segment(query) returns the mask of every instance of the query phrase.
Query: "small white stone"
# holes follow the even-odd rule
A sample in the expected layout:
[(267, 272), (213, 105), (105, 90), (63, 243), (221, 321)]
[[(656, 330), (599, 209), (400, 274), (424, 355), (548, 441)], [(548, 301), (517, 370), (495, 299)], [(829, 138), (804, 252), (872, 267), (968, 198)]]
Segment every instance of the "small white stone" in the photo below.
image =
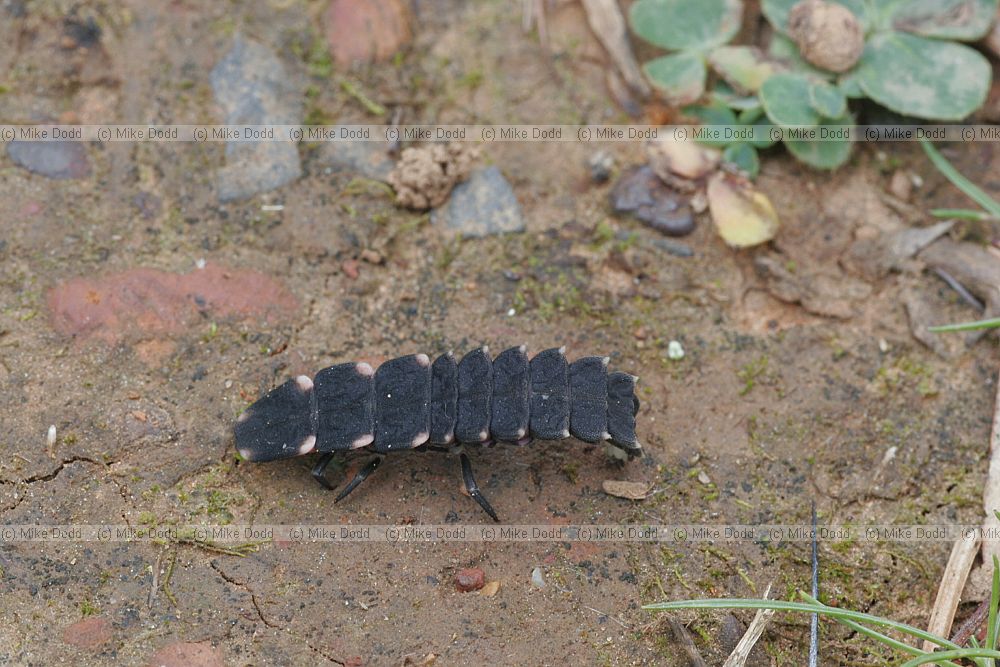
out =
[(224, 385), (226, 389), (230, 389), (233, 385), (233, 381), (227, 379), (224, 383)]
[(890, 348), (889, 343), (883, 338), (878, 339), (878, 345), (879, 349), (883, 354), (888, 352)]
[(679, 360), (684, 358), (685, 354), (684, 350), (679, 341), (673, 340), (668, 342), (667, 355), (670, 360)]
[(512, 317), (516, 315), (516, 311), (514, 308), (510, 308), (507, 312), (507, 317)]
[(302, 392), (307, 392), (313, 390), (313, 384), (312, 380), (307, 376), (301, 375), (296, 377), (296, 383)]
[(531, 577), (531, 584), (536, 587), (541, 589), (546, 587), (541, 568), (537, 567), (532, 570)]
[(700, 483), (706, 486), (712, 484), (711, 480), (707, 473), (706, 474), (703, 470), (698, 472), (697, 478)]
[(206, 261), (204, 258), (200, 258), (195, 261), (195, 265), (197, 269), (204, 269), (206, 265)]

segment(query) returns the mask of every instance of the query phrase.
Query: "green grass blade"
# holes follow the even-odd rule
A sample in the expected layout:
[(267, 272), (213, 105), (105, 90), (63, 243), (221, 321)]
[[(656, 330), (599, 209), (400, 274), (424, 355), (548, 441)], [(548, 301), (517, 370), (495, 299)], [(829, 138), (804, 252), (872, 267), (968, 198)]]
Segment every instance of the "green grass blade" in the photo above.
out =
[[(930, 655), (929, 653), (919, 648), (910, 645), (872, 629), (850, 620), (839, 618), (831, 619), (849, 628), (878, 642), (904, 653), (917, 656)], [(800, 593), (801, 597), (810, 603), (826, 607), (820, 602), (811, 596), (804, 593)], [(944, 659), (940, 664), (949, 667), (960, 667), (958, 664)]]
[(936, 333), (949, 332), (956, 332), (995, 328), (1000, 327), (1000, 318), (991, 318), (982, 320), (951, 324), (927, 327), (928, 331)]
[[(995, 554), (992, 559), (993, 568), (991, 594), (988, 614), (986, 643), (984, 648), (995, 651), (997, 644), (997, 622), (998, 602), (1000, 602), (1000, 562)], [(988, 667), (995, 667), (995, 660), (991, 657), (987, 662)]]
[(994, 217), (982, 211), (968, 209), (932, 209), (930, 212), (932, 216), (943, 218), (950, 218), (970, 220), (990, 220)]
[(1000, 204), (975, 184), (955, 169), (953, 165), (936, 149), (932, 143), (925, 139), (919, 139), (920, 143), (928, 157), (937, 169), (954, 185), (994, 217), (1000, 217)]
[(919, 639), (927, 640), (942, 647), (957, 650), (962, 648), (951, 641), (910, 625), (865, 613), (831, 607), (825, 605), (796, 602), (733, 598), (735, 599), (706, 599), (659, 603), (643, 606), (644, 609), (659, 611), (674, 611), (684, 609), (768, 609), (807, 613), (815, 613), (836, 619), (845, 619), (890, 628)]
[(917, 667), (921, 665), (934, 664), (941, 664), (942, 661), (948, 661), (954, 659), (973, 659), (979, 657), (983, 657), (993, 659), (1000, 658), (1000, 651), (991, 650), (983, 648), (965, 648), (931, 653), (916, 657), (902, 664), (900, 667)]

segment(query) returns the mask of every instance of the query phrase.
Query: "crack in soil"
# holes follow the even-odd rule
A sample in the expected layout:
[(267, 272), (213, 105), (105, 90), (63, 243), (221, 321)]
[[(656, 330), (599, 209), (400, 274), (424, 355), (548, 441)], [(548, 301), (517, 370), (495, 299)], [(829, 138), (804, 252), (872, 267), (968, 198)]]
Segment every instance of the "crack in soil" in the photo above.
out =
[(262, 623), (267, 627), (286, 633), (291, 637), (299, 641), (316, 654), (330, 662), (342, 666), (347, 663), (326, 653), (309, 642), (306, 638), (290, 629), (267, 619), (263, 612), (255, 592), (246, 582), (242, 582), (227, 573), (214, 560), (209, 563), (211, 568), (217, 572), (226, 582), (248, 593), (256, 613)]

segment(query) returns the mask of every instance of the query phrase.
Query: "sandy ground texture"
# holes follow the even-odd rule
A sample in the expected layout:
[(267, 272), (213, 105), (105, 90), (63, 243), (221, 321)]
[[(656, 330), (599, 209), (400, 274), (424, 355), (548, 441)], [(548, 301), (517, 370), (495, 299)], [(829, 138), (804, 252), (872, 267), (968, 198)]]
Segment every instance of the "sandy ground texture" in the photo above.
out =
[[(177, 523), (482, 524), (488, 520), (463, 491), (455, 458), (414, 453), (390, 457), (374, 477), (339, 505), (309, 477), (312, 456), (260, 466), (237, 461), (230, 432), (234, 418), (262, 392), (290, 377), (346, 360), (378, 362), (406, 353), (567, 345), (570, 356), (608, 354), (614, 367), (642, 377), (638, 430), (647, 455), (624, 466), (576, 440), (472, 452), (481, 486), (502, 517), (526, 524), (607, 523), (806, 523), (814, 502), (821, 522), (978, 522), (995, 378), (995, 340), (969, 345), (953, 336), (935, 353), (912, 337), (905, 302), (925, 307), (939, 322), (973, 319), (977, 314), (915, 259), (884, 271), (859, 258), (857, 244), (888, 230), (928, 225), (932, 206), (968, 206), (911, 144), (864, 147), (837, 174), (810, 173), (777, 149), (765, 157), (758, 185), (774, 202), (784, 225), (772, 245), (739, 253), (726, 248), (702, 214), (681, 258), (662, 249), (660, 233), (609, 213), (609, 184), (592, 183), (586, 161), (601, 147), (615, 159), (613, 176), (645, 160), (639, 144), (499, 143), (483, 147), (480, 164), (497, 166), (520, 203), (524, 232), (459, 241), (429, 214), (396, 207), (381, 157), (349, 170), (336, 146), (302, 143), (295, 154), (254, 156), (283, 164), (274, 189), (220, 203), (218, 171), (246, 163), (217, 143), (84, 144), (52, 178), (27, 170), (6, 151), (0, 159), (0, 523), (166, 525)], [(16, 665), (513, 664), (688, 665), (666, 621), (640, 605), (688, 597), (789, 595), (809, 584), (809, 543), (611, 543), (265, 544), (243, 557), (214, 550), (212, 544), (169, 541), (0, 543), (0, 663)], [(328, 3), (275, 0), (248, 5), (210, 2), (5, 2), (0, 9), (0, 122), (221, 122), (228, 112), (213, 90), (210, 73), (240, 36), (267, 47), (286, 74), (306, 123), (387, 123), (341, 84), (345, 81), (407, 122), (628, 122), (605, 88), (606, 58), (577, 3), (551, 2), (544, 46), (535, 31), (524, 33), (519, 3), (414, 3), (416, 27), (400, 57), (353, 67), (330, 58), (323, 19)], [(951, 545), (830, 541), (820, 543), (822, 598), (835, 604), (924, 625)], [(748, 665), (804, 665), (808, 619), (784, 616), (769, 627)], [(751, 615), (716, 613), (679, 615), (710, 665), (729, 652)], [(893, 657), (834, 626), (823, 626), (823, 664), (885, 665)], [(950, 148), (948, 157), (992, 192), (999, 188), (994, 143)], [(501, 587), (492, 596), (458, 591), (453, 578), (463, 568), (479, 568)], [(903, 168), (923, 179), (907, 207), (885, 197), (892, 174)], [(642, 502), (614, 498), (601, 490), (607, 479), (644, 482), (657, 492)], [(339, 484), (367, 460), (360, 454), (338, 462), (330, 476)], [(960, 226), (953, 238), (988, 238), (989, 230)], [(670, 340), (682, 343), (684, 359), (667, 359)], [(537, 567), (547, 586), (531, 584)]]

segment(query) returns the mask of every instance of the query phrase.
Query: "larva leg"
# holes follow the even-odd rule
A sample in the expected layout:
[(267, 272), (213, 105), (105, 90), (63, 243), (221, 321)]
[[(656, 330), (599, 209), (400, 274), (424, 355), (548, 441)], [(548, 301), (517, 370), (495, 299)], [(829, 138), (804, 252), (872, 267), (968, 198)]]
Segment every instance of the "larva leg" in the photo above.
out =
[(325, 476), (325, 471), (334, 456), (334, 452), (326, 452), (319, 460), (312, 470), (312, 475), (316, 481), (329, 490), (333, 490), (335, 488), (330, 483)]
[(379, 467), (384, 457), (376, 457), (363, 467), (348, 484), (337, 496), (334, 501), (336, 504), (347, 496), (370, 475)]
[(461, 457), (461, 462), (464, 481), (467, 492), (494, 521), (498, 522), (500, 521), (496, 513), (488, 501), (479, 489), (474, 477), (471, 466), (471, 462), (466, 454), (462, 452)]

